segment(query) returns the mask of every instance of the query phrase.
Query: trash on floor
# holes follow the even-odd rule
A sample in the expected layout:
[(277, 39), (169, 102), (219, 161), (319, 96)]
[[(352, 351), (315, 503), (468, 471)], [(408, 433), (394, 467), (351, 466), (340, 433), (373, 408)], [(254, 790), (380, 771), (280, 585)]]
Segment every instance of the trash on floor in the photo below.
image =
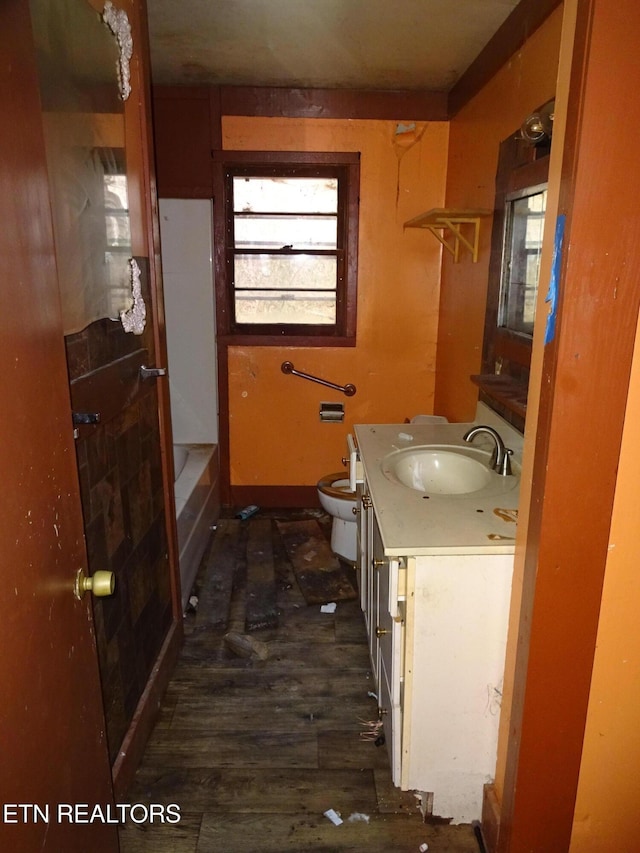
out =
[(335, 613), (337, 606), (335, 602), (333, 602), (322, 605), (320, 609), (322, 613)]
[(370, 823), (370, 816), (366, 814), (362, 813), (355, 812), (350, 815), (347, 822), (361, 822)]
[(331, 550), (329, 542), (317, 521), (310, 519), (291, 521), (277, 521), (276, 524), (292, 566), (298, 586), (308, 605), (319, 605), (341, 600), (356, 600), (358, 595), (354, 582), (353, 571), (345, 568)]
[(365, 729), (359, 733), (361, 738), (368, 741), (372, 741), (375, 743), (381, 735), (383, 728), (383, 723), (381, 719), (367, 721), (359, 717), (359, 721), (363, 727)]
[(255, 514), (259, 511), (259, 507), (256, 505), (248, 505), (237, 513), (236, 514), (236, 518), (243, 520), (245, 520)]
[(269, 654), (268, 648), (267, 644), (245, 634), (241, 634), (234, 632), (228, 632), (223, 638), (226, 646), (235, 654), (244, 658), (249, 658), (253, 656), (265, 661)]
[(184, 615), (196, 613), (199, 601), (198, 596), (194, 594), (189, 597), (185, 611)]
[(343, 821), (339, 814), (333, 809), (328, 809), (323, 813), (325, 817), (327, 817), (333, 824), (337, 826), (342, 825)]

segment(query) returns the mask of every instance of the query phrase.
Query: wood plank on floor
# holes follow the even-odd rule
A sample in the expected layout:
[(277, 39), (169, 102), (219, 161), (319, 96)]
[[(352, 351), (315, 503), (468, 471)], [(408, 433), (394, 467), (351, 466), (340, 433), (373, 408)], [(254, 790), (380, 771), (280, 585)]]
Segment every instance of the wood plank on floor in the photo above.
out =
[(251, 767), (303, 767), (313, 769), (318, 767), (317, 735), (313, 730), (306, 733), (270, 732), (268, 720), (264, 720), (262, 730), (244, 731), (235, 732), (232, 738), (228, 732), (213, 731), (207, 734), (183, 731), (180, 737), (153, 738), (146, 749), (144, 761), (161, 765), (191, 767), (230, 767), (234, 766)]
[[(176, 671), (176, 679), (179, 680), (186, 676), (194, 677), (194, 670), (201, 678), (202, 670), (214, 664), (232, 671), (237, 670), (269, 668), (270, 672), (279, 669), (287, 669), (293, 672), (310, 667), (325, 668), (329, 671), (352, 670), (370, 672), (370, 661), (367, 646), (346, 643), (306, 642), (301, 638), (296, 642), (281, 642), (277, 639), (267, 641), (269, 655), (266, 661), (237, 657), (226, 651), (216, 654), (212, 651), (207, 662), (202, 660), (202, 652), (207, 649), (198, 649), (193, 657), (194, 648), (192, 644), (189, 652), (185, 651), (181, 657), (179, 667)], [(257, 635), (255, 639), (262, 639), (261, 635)]]
[(255, 520), (250, 524), (247, 546), (247, 571), (245, 627), (248, 632), (278, 626), (278, 614), (272, 538), (272, 524), (270, 519), (263, 520)]
[[(370, 814), (368, 822), (359, 821), (349, 822), (347, 810), (342, 813), (344, 822), (336, 827), (322, 814), (297, 814), (233, 815), (223, 816), (205, 813), (202, 825), (198, 853), (221, 851), (225, 853), (244, 853), (255, 850), (261, 853), (281, 853), (285, 851), (323, 853), (405, 853), (418, 850), (421, 844), (427, 843), (431, 853), (477, 853), (477, 846), (470, 826), (447, 827), (447, 834), (442, 833), (439, 827), (429, 827), (404, 815)], [(327, 808), (341, 809), (338, 801), (327, 796)]]
[(231, 597), (235, 573), (238, 567), (241, 544), (239, 521), (231, 519), (221, 519), (217, 526), (206, 561), (206, 566), (201, 585), (198, 590), (198, 606), (196, 616), (196, 626), (226, 627), (228, 623)]
[(328, 797), (338, 798), (343, 810), (370, 812), (376, 808), (376, 795), (372, 771), (350, 770), (317, 771), (311, 774), (307, 769), (238, 768), (194, 769), (178, 767), (165, 769), (161, 774), (152, 769), (143, 769), (137, 778), (135, 788), (130, 794), (131, 802), (137, 797), (146, 802), (188, 804), (190, 811), (279, 814), (284, 808), (291, 812), (306, 811), (321, 814), (327, 807)]
[[(172, 682), (167, 693), (167, 701), (172, 704), (172, 713), (179, 698), (199, 700), (220, 697), (243, 698), (250, 708), (255, 698), (265, 694), (271, 695), (276, 702), (281, 697), (316, 694), (325, 695), (329, 702), (334, 695), (342, 695), (352, 688), (356, 679), (358, 688), (367, 693), (371, 690), (371, 673), (363, 669), (358, 677), (358, 670), (334, 668), (331, 672), (319, 666), (293, 670), (283, 668), (251, 667), (232, 669), (224, 667), (203, 674), (202, 667), (189, 666), (183, 668), (180, 674)], [(211, 702), (208, 706), (208, 720), (211, 725), (215, 706)]]
[(136, 824), (129, 820), (119, 829), (121, 851), (128, 853), (195, 853), (198, 849), (203, 813), (199, 812), (194, 813), (181, 809), (179, 822), (175, 824), (157, 823)]
[(292, 692), (276, 689), (253, 696), (248, 703), (247, 690), (236, 691), (234, 696), (227, 690), (224, 694), (192, 696), (184, 694), (177, 700), (170, 726), (174, 730), (196, 731), (210, 728), (212, 716), (216, 722), (216, 730), (222, 732), (253, 731), (260, 719), (269, 720), (269, 727), (272, 732), (308, 730), (310, 726), (316, 731), (323, 729), (358, 728), (359, 720), (375, 714), (375, 706), (366, 696), (360, 684), (351, 679), (339, 684), (335, 681), (330, 684), (331, 693), (310, 686), (302, 691)]
[(382, 769), (389, 772), (388, 754), (384, 745), (376, 747), (373, 742), (361, 738), (358, 731), (350, 732), (333, 730), (318, 732), (318, 745), (319, 765), (320, 769), (354, 768), (367, 769)]

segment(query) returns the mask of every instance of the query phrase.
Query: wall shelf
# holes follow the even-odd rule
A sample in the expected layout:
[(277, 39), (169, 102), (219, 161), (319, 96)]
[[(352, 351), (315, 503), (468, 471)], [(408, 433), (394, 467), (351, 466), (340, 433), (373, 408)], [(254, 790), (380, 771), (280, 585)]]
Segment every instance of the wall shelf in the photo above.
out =
[[(492, 215), (492, 211), (484, 209), (474, 209), (470, 210), (439, 208), (434, 208), (404, 223), (404, 228), (420, 228), (429, 230), (450, 253), (454, 257), (454, 262), (458, 262), (461, 244), (471, 253), (473, 262), (477, 262), (481, 219)], [(463, 232), (464, 228), (469, 225), (473, 227), (470, 240)], [(449, 236), (445, 236), (446, 231), (450, 232)]]

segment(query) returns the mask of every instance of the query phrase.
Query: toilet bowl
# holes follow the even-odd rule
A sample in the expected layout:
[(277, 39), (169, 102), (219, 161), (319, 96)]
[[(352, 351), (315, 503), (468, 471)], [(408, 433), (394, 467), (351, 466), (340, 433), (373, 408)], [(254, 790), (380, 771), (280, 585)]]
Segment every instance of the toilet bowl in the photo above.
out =
[(325, 475), (317, 483), (318, 493), (320, 504), (327, 513), (332, 516), (331, 547), (336, 555), (351, 563), (356, 562), (357, 550), (357, 529), (356, 516), (354, 512), (357, 501), (355, 492), (351, 491), (348, 474), (346, 471)]

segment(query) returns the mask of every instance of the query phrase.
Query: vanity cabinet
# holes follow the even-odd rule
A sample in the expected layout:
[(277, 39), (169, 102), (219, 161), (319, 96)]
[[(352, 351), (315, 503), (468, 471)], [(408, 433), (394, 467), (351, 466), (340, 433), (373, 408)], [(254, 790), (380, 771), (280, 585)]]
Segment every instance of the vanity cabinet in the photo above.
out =
[[(359, 501), (358, 521), (360, 600), (366, 626), (379, 715), (384, 731), (394, 785), (421, 793), (428, 813), (460, 823), (480, 820), (484, 785), (494, 779), (513, 563), (513, 523), (499, 545), (429, 546), (429, 538), (437, 536), (428, 519), (436, 510), (420, 495), (423, 545), (416, 546), (419, 537), (409, 509), (404, 519), (402, 509), (403, 491), (389, 491), (382, 482), (371, 483), (367, 471), (377, 472), (379, 457), (368, 462), (365, 442), (359, 441), (365, 476), (358, 487)], [(507, 524), (496, 515), (484, 521), (488, 529), (504, 530)], [(489, 513), (488, 504), (473, 508), (473, 514)], [(510, 503), (502, 494), (496, 506)]]

